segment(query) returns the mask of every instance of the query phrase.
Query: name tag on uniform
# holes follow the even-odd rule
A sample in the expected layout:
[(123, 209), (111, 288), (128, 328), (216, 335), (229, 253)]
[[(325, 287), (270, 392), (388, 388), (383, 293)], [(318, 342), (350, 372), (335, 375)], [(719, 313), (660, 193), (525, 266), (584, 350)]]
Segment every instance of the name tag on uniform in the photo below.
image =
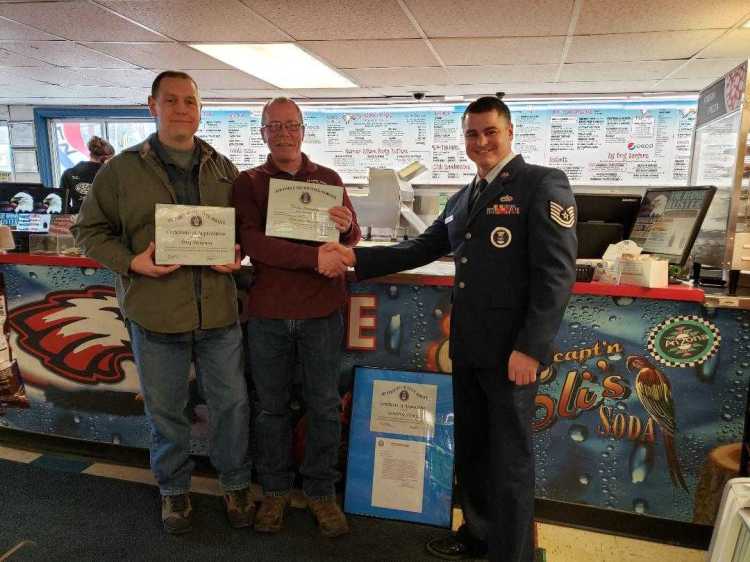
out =
[(455, 216), (451, 215), (447, 217), (446, 218), (444, 222), (447, 224), (453, 221), (454, 217)]

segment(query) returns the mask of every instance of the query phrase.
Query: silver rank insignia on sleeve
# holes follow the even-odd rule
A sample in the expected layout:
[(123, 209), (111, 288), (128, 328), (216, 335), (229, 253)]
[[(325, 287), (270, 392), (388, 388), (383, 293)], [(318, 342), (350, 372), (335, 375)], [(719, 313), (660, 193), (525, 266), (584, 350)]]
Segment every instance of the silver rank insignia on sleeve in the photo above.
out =
[(575, 206), (564, 207), (555, 201), (550, 201), (550, 218), (559, 225), (565, 228), (571, 228), (575, 223)]

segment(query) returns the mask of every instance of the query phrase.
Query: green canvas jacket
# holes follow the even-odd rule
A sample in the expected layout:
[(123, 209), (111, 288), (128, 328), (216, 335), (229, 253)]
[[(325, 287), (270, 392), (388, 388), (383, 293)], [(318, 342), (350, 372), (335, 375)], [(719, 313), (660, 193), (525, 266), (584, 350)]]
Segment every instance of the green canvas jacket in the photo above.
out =
[[(134, 256), (146, 249), (155, 238), (155, 203), (175, 204), (176, 196), (163, 167), (147, 140), (124, 151), (104, 165), (96, 176), (90, 191), (83, 203), (72, 232), (86, 256), (97, 261), (117, 274), (116, 292), (123, 316), (148, 330), (163, 333), (176, 333), (229, 326), (238, 320), (235, 284), (232, 275), (217, 272), (208, 267), (201, 267), (201, 294), (200, 319), (194, 287), (192, 268), (182, 267), (162, 278), (152, 278), (129, 272), (129, 266)], [(202, 147), (199, 168), (199, 186), (201, 205), (231, 207), (231, 189), (238, 172), (234, 164), (196, 136), (196, 142)]]

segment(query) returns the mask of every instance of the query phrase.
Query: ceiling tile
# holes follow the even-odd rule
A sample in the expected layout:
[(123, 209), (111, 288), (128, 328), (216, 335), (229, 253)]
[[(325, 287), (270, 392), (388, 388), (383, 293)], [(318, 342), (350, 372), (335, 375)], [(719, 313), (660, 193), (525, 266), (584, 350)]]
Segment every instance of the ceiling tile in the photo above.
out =
[(94, 86), (77, 86), (72, 89), (72, 93), (78, 98), (85, 98), (92, 99), (97, 97), (106, 98), (119, 98), (140, 100), (145, 103), (150, 92), (150, 88), (126, 88), (116, 87)]
[[(45, 97), (37, 97), (19, 96), (11, 98), (0, 98), (0, 103), (15, 105), (56, 106), (72, 105), (71, 98)], [(131, 106), (136, 105), (136, 101), (127, 99), (117, 98), (94, 98), (90, 99), (78, 98), (74, 101), (76, 106), (119, 106), (126, 105)]]
[(392, 86), (420, 86), (436, 84), (450, 84), (450, 79), (445, 69), (438, 67), (413, 67), (411, 68), (360, 69), (351, 69), (348, 72), (359, 85), (365, 87)]
[(0, 15), (16, 21), (71, 40), (82, 41), (161, 41), (165, 39), (105, 10), (93, 3), (85, 2), (36, 2), (25, 3), (0, 4)]
[(605, 63), (582, 63), (564, 64), (560, 78), (560, 82), (575, 82), (579, 81), (590, 82), (615, 81), (631, 81), (657, 79), (664, 77), (685, 61), (652, 61)]
[(29, 57), (24, 55), (20, 55), (3, 48), (4, 43), (0, 43), (0, 67), (46, 67), (51, 66), (46, 63)]
[(372, 97), (382, 97), (382, 94), (374, 89), (366, 88), (342, 88), (340, 89), (303, 89), (295, 90), (296, 97), (301, 97), (313, 99), (318, 98), (349, 98)]
[(678, 92), (699, 92), (713, 82), (716, 78), (693, 78), (689, 79), (669, 79), (660, 82), (654, 86), (653, 91), (665, 92), (669, 92), (673, 91)]
[(670, 79), (709, 79), (716, 80), (743, 62), (743, 59), (695, 59), (689, 62), (675, 74), (670, 76)]
[(370, 0), (347, 0), (344, 4), (338, 0), (243, 0), (249, 7), (285, 31), (296, 40), (384, 39), (391, 38), (419, 38), (418, 32), (410, 22), (395, 0), (384, 0), (374, 3)]
[(565, 40), (565, 37), (537, 37), (533, 38), (480, 38), (444, 39), (435, 39), (431, 42), (446, 65), (478, 65), (559, 63)]
[(197, 81), (200, 90), (225, 89), (271, 89), (273, 86), (259, 79), (238, 70), (193, 70), (189, 73)]
[(299, 42), (300, 46), (338, 68), (367, 68), (392, 67), (395, 60), (401, 66), (427, 66), (440, 64), (422, 39), (393, 39), (391, 40), (345, 40), (323, 41), (309, 41)]
[(480, 83), (487, 84), (491, 83), (500, 84), (515, 82), (538, 82), (553, 81), (559, 65), (489, 65), (487, 66), (452, 66), (448, 67), (449, 78), (451, 83), (465, 84)]
[[(0, 17), (0, 40), (51, 40), (60, 38), (17, 22)], [(0, 5), (0, 15), (2, 12), (2, 5)]]
[(281, 90), (277, 89), (215, 89), (213, 90), (205, 90), (201, 92), (203, 101), (220, 100), (255, 100), (266, 101), (274, 97), (283, 96), (292, 98), (297, 97), (296, 93), (292, 91)]
[(521, 2), (514, 0), (490, 0), (482, 2), (471, 0), (405, 0), (406, 4), (428, 37), (473, 37), (492, 36), (496, 37), (566, 35), (574, 4), (573, 0), (528, 0)]
[(700, 54), (700, 58), (726, 58), (739, 57), (747, 59), (750, 58), (750, 29), (740, 28), (729, 33), (717, 41)]
[(548, 93), (559, 93), (563, 94), (568, 93), (588, 94), (609, 93), (636, 93), (652, 91), (658, 80), (642, 80), (620, 81), (575, 81), (555, 83), (550, 83)]
[(75, 43), (66, 41), (43, 41), (39, 42), (8, 42), (1, 45), (6, 49), (22, 55), (26, 55), (54, 65), (65, 67), (94, 68), (130, 68), (132, 65)]
[(161, 69), (168, 65), (173, 69), (181, 70), (186, 69), (227, 69), (232, 68), (217, 60), (191, 48), (180, 44), (164, 43), (87, 43), (86, 45), (97, 50), (125, 60), (137, 66), (153, 69)]
[(111, 85), (123, 87), (150, 88), (153, 81), (158, 73), (149, 70), (137, 69), (103, 69), (96, 71), (97, 75), (104, 81)]
[(747, 0), (721, 0), (713, 2), (702, 0), (630, 0), (626, 2), (619, 0), (596, 0), (584, 2), (575, 31), (577, 35), (635, 32), (678, 30), (692, 30), (712, 28), (729, 28), (750, 11)]
[(18, 76), (37, 81), (44, 84), (55, 86), (65, 86), (63, 87), (85, 85), (87, 86), (106, 85), (101, 77), (99, 69), (72, 69), (49, 66), (42, 68), (19, 68), (14, 70)]
[(2, 95), (8, 87), (15, 90), (21, 88), (28, 88), (44, 85), (30, 77), (20, 75), (17, 68), (10, 69), (6, 68), (0, 68), (0, 86), (2, 86), (2, 91), (0, 95)]
[(127, 0), (105, 0), (103, 3), (112, 10), (176, 40), (190, 42), (231, 42), (235, 41), (250, 42), (254, 41), (263, 42), (289, 40), (286, 35), (255, 14), (245, 5), (238, 0), (207, 0), (191, 1), (188, 6), (184, 0), (161, 0), (157, 2), (150, 2)]
[[(427, 96), (423, 103), (441, 103), (445, 100), (439, 98), (446, 96), (465, 96), (467, 101), (472, 100), (485, 95), (493, 95), (501, 88), (502, 84), (483, 84), (461, 85), (452, 84), (450, 85), (430, 85), (426, 92)], [(400, 96), (411, 98), (413, 90), (406, 87), (382, 87), (372, 89), (383, 95), (391, 97)]]
[(148, 90), (133, 88), (134, 89), (109, 86), (85, 86), (64, 87), (57, 87), (51, 86), (39, 88), (36, 93), (45, 95), (45, 97), (54, 97), (67, 98), (75, 100), (82, 98), (91, 99), (100, 98), (104, 99), (109, 98), (139, 99), (145, 102), (148, 94)]
[(606, 35), (574, 36), (565, 62), (603, 62), (653, 60), (664, 60), (686, 58), (690, 58), (723, 33), (721, 30), (707, 30), (663, 32), (633, 33)]

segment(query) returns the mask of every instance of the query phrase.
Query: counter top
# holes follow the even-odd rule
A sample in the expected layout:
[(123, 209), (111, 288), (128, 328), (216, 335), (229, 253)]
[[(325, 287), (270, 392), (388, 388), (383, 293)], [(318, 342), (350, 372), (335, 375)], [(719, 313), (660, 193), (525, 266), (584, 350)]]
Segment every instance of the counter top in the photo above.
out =
[(9, 253), (0, 253), (0, 264), (38, 265), (39, 266), (62, 266), (73, 267), (96, 268), (101, 268), (104, 266), (93, 260), (80, 256), (70, 256), (55, 254), (35, 254), (11, 252)]
[[(612, 285), (595, 282), (581, 283), (576, 282), (573, 289), (573, 294), (620, 297), (643, 298), (661, 300), (672, 300), (702, 303), (707, 299), (703, 290), (685, 285), (674, 285), (661, 289), (652, 289), (631, 285)], [(453, 286), (454, 265), (452, 261), (437, 261), (430, 264), (411, 270), (374, 279), (373, 281), (392, 284), (402, 284), (436, 286)], [(39, 266), (48, 266), (102, 268), (99, 263), (84, 257), (43, 254), (7, 253), (0, 255), (0, 263)], [(351, 282), (357, 281), (350, 270), (348, 277)], [(732, 308), (729, 300), (724, 300), (724, 307)]]

